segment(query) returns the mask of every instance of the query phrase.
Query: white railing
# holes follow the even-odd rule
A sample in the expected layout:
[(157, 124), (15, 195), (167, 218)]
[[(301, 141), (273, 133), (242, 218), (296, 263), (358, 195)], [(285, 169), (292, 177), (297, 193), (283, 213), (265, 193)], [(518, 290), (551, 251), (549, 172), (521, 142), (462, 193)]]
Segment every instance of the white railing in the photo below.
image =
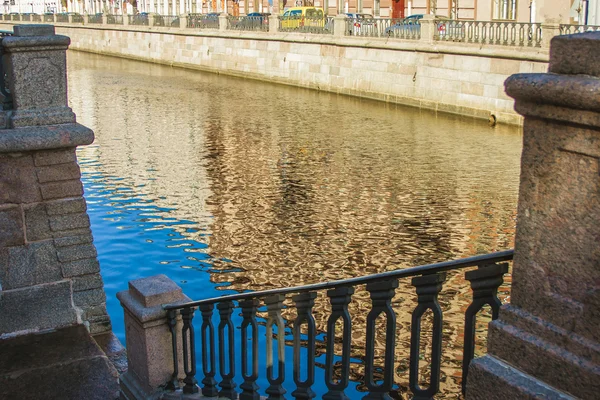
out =
[(531, 47), (541, 47), (542, 31), (541, 23), (523, 23), (503, 21), (467, 21), (436, 19), (435, 23), (434, 40), (453, 42), (476, 43), (480, 44), (510, 46)]

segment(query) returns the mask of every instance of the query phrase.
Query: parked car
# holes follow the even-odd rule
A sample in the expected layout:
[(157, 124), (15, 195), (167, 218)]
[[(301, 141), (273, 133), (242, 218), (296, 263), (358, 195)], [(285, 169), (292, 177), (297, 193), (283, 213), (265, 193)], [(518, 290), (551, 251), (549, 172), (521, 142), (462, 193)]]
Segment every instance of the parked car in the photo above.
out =
[[(386, 35), (391, 36), (397, 36), (403, 34), (409, 36), (415, 35), (420, 32), (420, 20), (423, 18), (424, 14), (415, 14), (411, 15), (392, 25), (385, 30)], [(445, 35), (447, 31), (446, 27), (447, 23), (443, 22), (438, 24), (438, 34)], [(445, 16), (435, 15), (434, 18), (436, 20), (449, 21), (449, 18)]]
[(269, 21), (268, 19), (271, 14), (269, 13), (252, 12), (245, 16), (246, 17), (241, 18), (238, 24), (241, 28), (246, 29), (259, 28), (259, 27), (268, 25)]
[(356, 36), (367, 35), (374, 30), (377, 29), (377, 22), (371, 14), (357, 13), (346, 13), (346, 16), (351, 19), (352, 23), (352, 28), (348, 30), (348, 34)]
[(312, 7), (291, 7), (284, 12), (281, 19), (281, 27), (285, 29), (293, 29), (307, 26), (312, 27), (324, 27), (325, 23), (324, 11), (320, 8)]

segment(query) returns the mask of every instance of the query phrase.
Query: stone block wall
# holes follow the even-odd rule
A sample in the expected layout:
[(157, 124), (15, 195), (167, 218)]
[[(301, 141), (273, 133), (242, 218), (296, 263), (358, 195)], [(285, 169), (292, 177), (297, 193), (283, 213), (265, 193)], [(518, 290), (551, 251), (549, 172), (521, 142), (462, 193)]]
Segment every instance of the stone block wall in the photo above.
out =
[(513, 101), (505, 94), (503, 84), (507, 77), (514, 73), (546, 72), (548, 65), (548, 49), (494, 46), (454, 43), (428, 43), (367, 38), (336, 37), (325, 35), (238, 33), (229, 31), (217, 33), (142, 27), (75, 27), (59, 26), (58, 30), (72, 38), (71, 49), (134, 59), (315, 89), (487, 119), (493, 114), (499, 122), (521, 124), (521, 118), (513, 109)]
[[(79, 167), (74, 148), (46, 150), (18, 153), (0, 153), (0, 263), (0, 282), (3, 299), (0, 303), (0, 315), (22, 315), (19, 319), (1, 318), (0, 323), (0, 334), (28, 329), (43, 329), (57, 325), (69, 325), (78, 321), (88, 324), (92, 334), (110, 330), (110, 321), (107, 314), (103, 286), (87, 213)], [(32, 299), (39, 302), (55, 301), (68, 304), (65, 310), (58, 305), (51, 307), (53, 311), (47, 318), (54, 321), (44, 321), (29, 312), (35, 309), (31, 303)], [(19, 309), (18, 313), (9, 309), (15, 306)]]
[(66, 52), (70, 38), (54, 34), (54, 27), (46, 25), (15, 27), (14, 35), (2, 39), (3, 60), (11, 98), (1, 98), (4, 109), (0, 110), (0, 185), (0, 336), (52, 329), (84, 323), (93, 335), (107, 332), (112, 329), (105, 305), (106, 300), (96, 252), (93, 242), (76, 153), (76, 146), (93, 143), (93, 132), (75, 122), (75, 116), (67, 105), (66, 78)]

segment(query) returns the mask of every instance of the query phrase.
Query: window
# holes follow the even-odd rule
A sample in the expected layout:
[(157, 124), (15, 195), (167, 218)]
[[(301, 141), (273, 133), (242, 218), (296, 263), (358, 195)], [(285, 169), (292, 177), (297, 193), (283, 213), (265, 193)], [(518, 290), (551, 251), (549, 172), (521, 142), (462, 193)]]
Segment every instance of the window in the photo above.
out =
[(512, 20), (516, 19), (516, 4), (517, 0), (493, 0), (493, 19), (508, 20)]

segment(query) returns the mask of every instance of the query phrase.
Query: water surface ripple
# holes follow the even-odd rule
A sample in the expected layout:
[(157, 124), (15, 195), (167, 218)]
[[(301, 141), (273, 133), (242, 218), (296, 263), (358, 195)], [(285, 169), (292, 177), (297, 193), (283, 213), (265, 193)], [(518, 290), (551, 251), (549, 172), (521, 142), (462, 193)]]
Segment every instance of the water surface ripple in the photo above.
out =
[[(512, 248), (514, 232), (521, 146), (520, 128), (499, 126), (491, 128), (479, 121), (349, 97), (70, 51), (68, 55), (69, 102), (81, 123), (95, 130), (96, 142), (78, 150), (92, 227), (108, 298), (107, 303), (116, 334), (124, 341), (123, 314), (114, 294), (127, 288), (128, 280), (163, 273), (178, 282), (190, 298), (200, 299), (238, 291), (262, 289), (340, 279)], [(463, 315), (471, 291), (461, 274), (450, 274), (441, 301), (444, 312), (444, 338), (453, 343), (443, 350), (442, 389), (445, 397), (456, 396)], [(396, 393), (404, 397), (408, 378), (407, 365), (410, 313), (415, 306), (413, 288), (403, 281), (393, 304), (398, 314)], [(351, 308), (358, 324), (352, 342), (357, 351), (352, 375), (360, 379), (364, 334), (359, 327), (368, 309), (368, 294), (359, 287)], [(315, 310), (318, 325), (322, 328), (329, 308), (325, 301), (318, 301)]]

